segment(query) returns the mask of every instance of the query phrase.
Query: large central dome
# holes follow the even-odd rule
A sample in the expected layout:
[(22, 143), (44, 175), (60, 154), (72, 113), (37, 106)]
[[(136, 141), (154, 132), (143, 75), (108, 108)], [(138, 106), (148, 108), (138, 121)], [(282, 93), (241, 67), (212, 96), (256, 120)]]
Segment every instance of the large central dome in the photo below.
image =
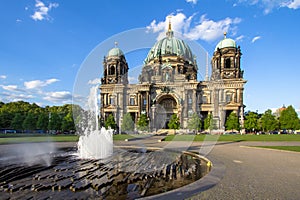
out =
[(145, 60), (145, 64), (149, 63), (150, 61), (160, 57), (169, 56), (177, 56), (182, 58), (186, 61), (191, 64), (194, 64), (194, 60), (192, 52), (190, 48), (183, 40), (175, 38), (173, 35), (173, 32), (169, 26), (169, 29), (166, 34), (167, 36), (164, 38), (156, 42), (149, 52), (147, 57)]

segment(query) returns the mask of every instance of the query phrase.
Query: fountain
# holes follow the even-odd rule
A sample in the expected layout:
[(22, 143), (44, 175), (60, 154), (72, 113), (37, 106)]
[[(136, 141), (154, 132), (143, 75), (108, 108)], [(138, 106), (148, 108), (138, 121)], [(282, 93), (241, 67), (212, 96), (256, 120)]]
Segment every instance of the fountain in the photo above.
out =
[(112, 155), (113, 151), (113, 139), (112, 137), (113, 133), (113, 129), (106, 130), (104, 126), (99, 130), (98, 118), (99, 116), (99, 109), (97, 96), (98, 86), (90, 87), (90, 94), (88, 98), (88, 104), (89, 112), (88, 116), (87, 126), (84, 131), (84, 134), (80, 136), (78, 143), (78, 154), (80, 158), (95, 159), (103, 159), (108, 157)]
[[(59, 199), (134, 199), (164, 193), (185, 186), (198, 180), (209, 172), (209, 161), (195, 153), (187, 152), (173, 148), (156, 148), (144, 147), (142, 148), (137, 146), (121, 147), (114, 146), (112, 138), (113, 130), (107, 130), (103, 127), (99, 130), (98, 125), (97, 86), (91, 88), (88, 102), (89, 110), (87, 113), (88, 118), (82, 118), (85, 123), (85, 128), (76, 147), (67, 146), (63, 148), (56, 148), (54, 152), (44, 152), (34, 157), (43, 159), (45, 156), (50, 158), (46, 164), (35, 162), (30, 165), (24, 163), (20, 157), (9, 158), (5, 159), (5, 155), (0, 155), (0, 196), (4, 199), (43, 199), (48, 198)], [(185, 192), (181, 191), (180, 195), (185, 195), (185, 197), (191, 195), (189, 188)], [(13, 150), (17, 145), (12, 145)], [(177, 196), (179, 193), (175, 191)]]

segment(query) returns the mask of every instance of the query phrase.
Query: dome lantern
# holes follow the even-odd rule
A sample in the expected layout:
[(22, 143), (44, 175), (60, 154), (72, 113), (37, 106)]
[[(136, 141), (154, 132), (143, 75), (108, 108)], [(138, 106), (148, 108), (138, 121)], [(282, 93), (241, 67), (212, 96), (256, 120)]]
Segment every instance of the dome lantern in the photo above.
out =
[(227, 38), (227, 32), (224, 32), (224, 37), (217, 45), (215, 49), (216, 52), (218, 48), (219, 49), (222, 49), (228, 47), (237, 48), (236, 42), (232, 39), (231, 38)]

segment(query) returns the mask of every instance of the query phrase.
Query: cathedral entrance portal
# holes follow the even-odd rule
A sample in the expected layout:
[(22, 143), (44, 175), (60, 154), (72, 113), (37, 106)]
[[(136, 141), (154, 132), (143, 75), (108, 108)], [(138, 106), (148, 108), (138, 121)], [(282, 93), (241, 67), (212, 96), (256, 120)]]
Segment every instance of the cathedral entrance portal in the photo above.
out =
[(159, 98), (157, 102), (158, 106), (157, 113), (158, 122), (161, 123), (161, 128), (166, 129), (168, 129), (168, 124), (173, 114), (178, 114), (178, 105), (174, 97), (170, 95), (164, 95)]

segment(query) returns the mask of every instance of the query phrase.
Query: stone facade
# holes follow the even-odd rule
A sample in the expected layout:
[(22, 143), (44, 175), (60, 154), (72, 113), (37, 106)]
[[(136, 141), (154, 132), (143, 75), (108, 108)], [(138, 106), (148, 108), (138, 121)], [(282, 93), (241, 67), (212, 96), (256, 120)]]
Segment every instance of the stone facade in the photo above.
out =
[(197, 80), (197, 65), (196, 60), (189, 46), (183, 41), (174, 37), (171, 28), (169, 24), (169, 28), (164, 39), (158, 41), (149, 52), (140, 75), (138, 84), (128, 84), (128, 65), (122, 51), (116, 47), (109, 51), (103, 62), (104, 72), (100, 89), (101, 106), (100, 108), (101, 120), (105, 121), (109, 114), (113, 114), (117, 123), (118, 127), (121, 127), (123, 115), (129, 112), (136, 123), (142, 114), (146, 114), (150, 122), (148, 127), (152, 130), (166, 128), (171, 116), (175, 114), (179, 117), (181, 128), (187, 128), (188, 121), (195, 112), (203, 121), (210, 112), (213, 117), (216, 129), (224, 129), (225, 119), (231, 112), (235, 112), (240, 118), (240, 123), (243, 124), (243, 118), (244, 108), (243, 99), (244, 85), (246, 82), (243, 78), (243, 72), (240, 65), (241, 53), (240, 47), (236, 46), (235, 41), (226, 37), (217, 45), (211, 61), (212, 71), (211, 77), (206, 80), (200, 81)]

